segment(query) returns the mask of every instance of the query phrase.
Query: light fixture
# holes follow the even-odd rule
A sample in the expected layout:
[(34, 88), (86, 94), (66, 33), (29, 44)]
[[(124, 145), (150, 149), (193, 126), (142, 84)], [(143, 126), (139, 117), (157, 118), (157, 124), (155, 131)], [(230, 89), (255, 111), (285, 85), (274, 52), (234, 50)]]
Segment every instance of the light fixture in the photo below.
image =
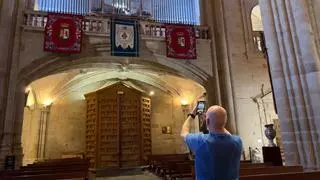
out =
[(259, 138), (257, 142), (259, 143), (257, 144), (262, 144), (262, 140), (260, 139)]
[(180, 102), (182, 106), (186, 106), (189, 105), (189, 104), (188, 100), (184, 99), (183, 98)]
[(51, 105), (52, 104), (52, 100), (50, 99), (46, 99), (48, 100), (44, 101), (43, 105), (46, 107)]
[(29, 86), (25, 88), (25, 93), (29, 93), (31, 91), (31, 87)]
[(152, 96), (156, 93), (154, 91), (150, 91), (149, 94), (151, 96)]

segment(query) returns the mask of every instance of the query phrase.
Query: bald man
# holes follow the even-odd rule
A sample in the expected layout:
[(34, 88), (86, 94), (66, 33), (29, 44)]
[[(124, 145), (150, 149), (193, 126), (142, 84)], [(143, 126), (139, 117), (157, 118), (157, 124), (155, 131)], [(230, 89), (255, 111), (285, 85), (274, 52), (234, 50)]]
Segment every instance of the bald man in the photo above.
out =
[(194, 153), (196, 157), (195, 163), (196, 176), (196, 180), (239, 180), (239, 175), (240, 159), (242, 151), (242, 142), (240, 137), (231, 135), (225, 128), (225, 125), (227, 121), (227, 113), (225, 109), (219, 106), (211, 106), (204, 115), (205, 120), (208, 128), (209, 134), (198, 133), (194, 134), (190, 133), (190, 128), (196, 115), (196, 109), (190, 114), (189, 114), (187, 119), (182, 128), (181, 135), (184, 139), (190, 150)]

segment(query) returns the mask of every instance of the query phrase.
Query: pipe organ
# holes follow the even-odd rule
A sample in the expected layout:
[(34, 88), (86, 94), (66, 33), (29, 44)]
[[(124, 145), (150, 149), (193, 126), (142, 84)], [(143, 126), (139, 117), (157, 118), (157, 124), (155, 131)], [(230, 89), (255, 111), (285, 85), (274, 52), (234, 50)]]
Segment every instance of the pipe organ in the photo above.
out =
[(156, 21), (166, 23), (198, 24), (200, 24), (200, 15), (199, 0), (35, 0), (34, 6), (35, 10), (50, 12), (64, 13), (81, 14), (85, 15), (91, 12), (101, 12), (113, 14), (128, 15), (141, 16), (156, 20)]
[(64, 13), (77, 14), (88, 14), (89, 12), (89, 1), (92, 1), (90, 0), (36, 0), (34, 5), (35, 9), (36, 10), (48, 12)]

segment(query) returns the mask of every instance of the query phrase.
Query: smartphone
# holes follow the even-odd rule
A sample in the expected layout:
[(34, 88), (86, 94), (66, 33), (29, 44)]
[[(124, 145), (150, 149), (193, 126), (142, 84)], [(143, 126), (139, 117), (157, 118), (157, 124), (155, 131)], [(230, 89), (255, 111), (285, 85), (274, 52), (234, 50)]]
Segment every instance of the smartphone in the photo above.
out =
[(204, 113), (206, 109), (206, 106), (205, 101), (198, 101), (197, 108), (197, 113)]

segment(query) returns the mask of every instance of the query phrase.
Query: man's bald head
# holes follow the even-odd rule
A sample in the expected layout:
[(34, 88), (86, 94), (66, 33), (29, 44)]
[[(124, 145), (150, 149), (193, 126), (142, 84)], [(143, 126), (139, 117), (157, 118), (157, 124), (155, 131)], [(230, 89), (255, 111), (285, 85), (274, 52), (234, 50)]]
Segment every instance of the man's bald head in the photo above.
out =
[(206, 118), (207, 126), (209, 130), (209, 131), (213, 131), (218, 129), (224, 129), (227, 119), (227, 113), (225, 109), (223, 107), (219, 106), (212, 106), (207, 110), (206, 114)]

